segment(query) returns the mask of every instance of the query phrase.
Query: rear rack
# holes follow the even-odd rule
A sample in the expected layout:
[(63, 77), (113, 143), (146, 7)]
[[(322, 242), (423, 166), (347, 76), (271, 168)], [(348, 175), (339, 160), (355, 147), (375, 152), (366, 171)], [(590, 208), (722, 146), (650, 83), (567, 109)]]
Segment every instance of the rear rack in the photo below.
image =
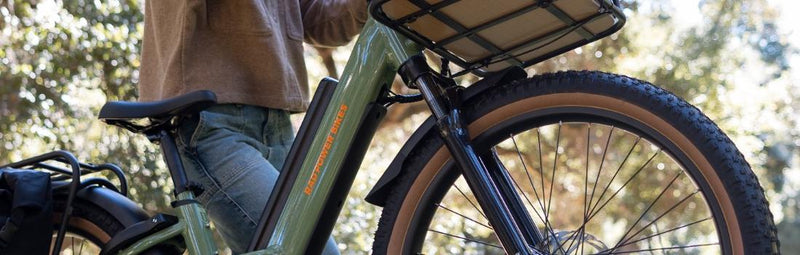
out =
[[(4, 168), (8, 168), (32, 170), (44, 170), (50, 172), (53, 193), (61, 191), (67, 190), (67, 200), (53, 251), (55, 255), (60, 250), (65, 236), (66, 226), (72, 213), (72, 204), (78, 191), (89, 186), (96, 185), (108, 188), (125, 196), (128, 194), (128, 187), (126, 179), (123, 172), (118, 166), (108, 163), (98, 165), (82, 163), (71, 153), (63, 150), (58, 150), (16, 162), (5, 165), (0, 165), (0, 169)], [(102, 171), (109, 171), (113, 173), (120, 182), (119, 188), (112, 184), (109, 180), (101, 178), (88, 178), (85, 180), (81, 180), (82, 176), (87, 174), (96, 173)], [(68, 166), (68, 168), (56, 166), (47, 162), (54, 161)]]

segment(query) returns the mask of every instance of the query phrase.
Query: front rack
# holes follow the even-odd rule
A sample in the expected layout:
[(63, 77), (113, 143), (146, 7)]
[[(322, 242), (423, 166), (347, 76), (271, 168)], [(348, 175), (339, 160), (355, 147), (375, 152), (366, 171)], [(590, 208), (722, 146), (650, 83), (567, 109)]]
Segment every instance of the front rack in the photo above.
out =
[[(128, 194), (128, 185), (124, 174), (118, 166), (108, 163), (98, 165), (82, 163), (71, 153), (63, 150), (58, 150), (20, 161), (4, 165), (0, 165), (0, 169), (7, 168), (34, 170), (45, 170), (50, 172), (53, 192), (57, 192), (67, 190), (67, 200), (65, 209), (58, 232), (53, 252), (55, 254), (60, 251), (65, 235), (66, 227), (72, 212), (72, 204), (78, 191), (89, 186), (96, 185), (111, 189), (125, 196)], [(93, 173), (101, 172), (102, 171), (109, 171), (113, 173), (119, 181), (119, 188), (106, 179), (92, 177), (81, 181), (81, 176)], [(61, 167), (48, 163), (54, 161), (68, 166), (68, 168)]]
[(522, 1), (514, 0), (486, 1), (482, 0), (377, 0), (370, 3), (370, 12), (375, 19), (463, 68), (456, 76), (470, 72), (480, 76), (512, 66), (526, 67), (607, 36), (619, 30), (625, 24), (625, 17), (619, 8), (617, 0), (535, 0)]

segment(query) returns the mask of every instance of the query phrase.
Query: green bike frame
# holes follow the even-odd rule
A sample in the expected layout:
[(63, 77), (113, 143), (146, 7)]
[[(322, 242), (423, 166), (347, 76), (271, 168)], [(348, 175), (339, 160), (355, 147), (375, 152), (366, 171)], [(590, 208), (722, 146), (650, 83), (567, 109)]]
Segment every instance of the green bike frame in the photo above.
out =
[[(205, 209), (195, 202), (177, 207), (179, 222), (171, 226), (156, 233), (143, 238), (120, 252), (121, 255), (127, 255), (138, 254), (158, 244), (169, 241), (179, 235), (183, 236), (189, 254), (217, 254), (217, 249), (213, 239), (209, 221)], [(193, 200), (194, 196), (191, 191), (187, 191), (180, 193), (177, 197), (178, 200)]]
[[(348, 150), (355, 140), (363, 138), (356, 137), (356, 133), (363, 124), (363, 117), (369, 107), (392, 82), (399, 66), (406, 60), (423, 50), (421, 46), (370, 18), (366, 23), (354, 47), (348, 62), (320, 123), (307, 154), (303, 160), (296, 179), (291, 184), (291, 189), (273, 230), (270, 234), (267, 249), (251, 252), (246, 254), (300, 254), (305, 252), (309, 245), (315, 229), (319, 228), (318, 222), (332, 191), (340, 189), (350, 190), (350, 187), (334, 187), (341, 171), (357, 171), (357, 169), (343, 169)], [(171, 226), (139, 240), (124, 250), (119, 254), (138, 254), (157, 244), (167, 242), (180, 235), (185, 240), (189, 254), (216, 254), (217, 250), (212, 238), (209, 222), (205, 209), (195, 202), (177, 206), (179, 222)], [(194, 196), (190, 190), (178, 194), (177, 200), (193, 200)]]
[[(422, 47), (369, 18), (354, 47), (343, 73), (314, 138), (309, 152), (303, 161), (298, 177), (293, 184), (284, 209), (269, 240), (267, 254), (299, 254), (305, 251), (330, 192), (334, 189), (348, 189), (351, 187), (333, 187), (342, 168), (346, 154), (355, 137), (369, 103), (376, 101), (382, 89), (391, 84), (399, 66), (405, 60), (421, 51)], [(346, 169), (353, 172), (358, 169)]]

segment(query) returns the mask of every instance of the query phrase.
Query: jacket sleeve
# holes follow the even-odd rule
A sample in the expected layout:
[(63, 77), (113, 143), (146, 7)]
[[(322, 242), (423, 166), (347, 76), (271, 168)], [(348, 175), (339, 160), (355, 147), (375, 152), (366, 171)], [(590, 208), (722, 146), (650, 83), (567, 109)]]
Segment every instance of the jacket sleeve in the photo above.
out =
[(304, 32), (304, 38), (307, 43), (320, 46), (340, 46), (348, 43), (354, 36), (360, 32), (367, 19), (367, 0), (300, 0)]

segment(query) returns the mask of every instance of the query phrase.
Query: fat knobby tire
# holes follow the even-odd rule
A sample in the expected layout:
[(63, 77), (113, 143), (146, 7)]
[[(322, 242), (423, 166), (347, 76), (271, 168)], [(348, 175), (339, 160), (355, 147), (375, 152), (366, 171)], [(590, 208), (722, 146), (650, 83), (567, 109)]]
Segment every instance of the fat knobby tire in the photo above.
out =
[[(719, 176), (734, 208), (744, 242), (744, 254), (779, 254), (779, 243), (777, 237), (777, 231), (762, 188), (748, 164), (730, 139), (707, 117), (700, 110), (667, 91), (643, 81), (619, 75), (590, 71), (568, 71), (541, 75), (507, 84), (497, 85), (466, 101), (463, 110), (467, 122), (471, 122), (499, 107), (524, 99), (545, 95), (564, 93), (585, 93), (611, 97), (622, 100), (652, 113), (669, 123), (692, 142), (714, 167), (715, 174)], [(406, 159), (401, 174), (395, 181), (382, 214), (373, 247), (376, 253), (386, 253), (391, 236), (393, 226), (406, 195), (420, 172), (434, 153), (442, 147), (444, 143), (433, 130), (427, 134)]]
[[(77, 218), (89, 221), (111, 237), (125, 227), (114, 217), (110, 213), (91, 203), (80, 199), (75, 199), (73, 202), (73, 206), (71, 218)], [(66, 205), (66, 197), (56, 196), (58, 197), (54, 197), (54, 213), (57, 217), (53, 218), (54, 226), (54, 230), (57, 231), (61, 221), (60, 215), (63, 215)], [(86, 230), (73, 226), (68, 226), (68, 231), (77, 232), (93, 242), (97, 242), (101, 239), (95, 236), (94, 236)], [(102, 243), (99, 244), (102, 248)]]

